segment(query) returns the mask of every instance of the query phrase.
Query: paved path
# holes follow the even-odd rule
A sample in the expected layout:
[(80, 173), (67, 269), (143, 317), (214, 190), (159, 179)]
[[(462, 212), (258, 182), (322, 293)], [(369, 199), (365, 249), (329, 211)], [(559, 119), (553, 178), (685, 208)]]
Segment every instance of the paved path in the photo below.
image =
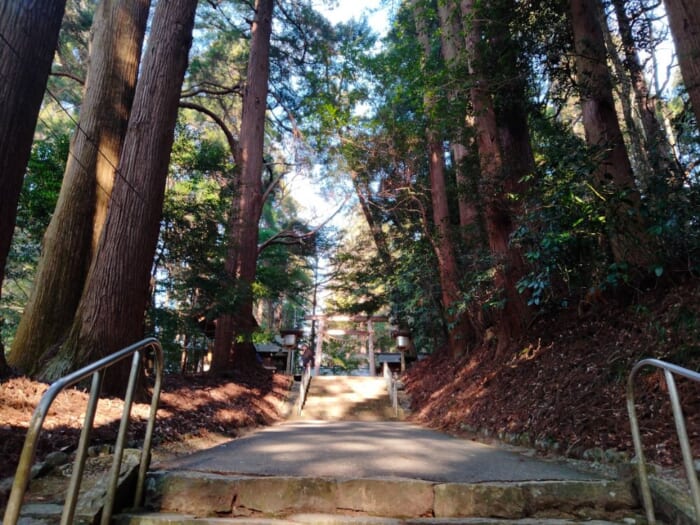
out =
[(154, 468), (267, 476), (304, 476), (346, 478), (398, 477), (440, 482), (482, 482), (540, 480), (577, 480), (596, 479), (592, 475), (579, 472), (564, 464), (541, 460), (468, 440), (456, 438), (403, 422), (331, 421), (291, 421), (263, 429), (211, 449), (159, 464)]

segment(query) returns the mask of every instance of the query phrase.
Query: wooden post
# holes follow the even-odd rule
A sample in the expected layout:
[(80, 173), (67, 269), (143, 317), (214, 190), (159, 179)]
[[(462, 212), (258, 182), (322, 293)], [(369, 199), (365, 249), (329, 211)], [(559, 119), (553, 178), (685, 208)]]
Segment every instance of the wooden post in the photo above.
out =
[(318, 376), (320, 372), (321, 361), (323, 353), (322, 352), (323, 340), (325, 333), (325, 321), (324, 317), (320, 317), (318, 321), (318, 331), (316, 336), (315, 363), (315, 368), (314, 375)]
[(369, 374), (373, 378), (376, 374), (376, 370), (374, 348), (373, 340), (374, 336), (373, 323), (370, 317), (367, 322), (368, 338), (368, 352)]

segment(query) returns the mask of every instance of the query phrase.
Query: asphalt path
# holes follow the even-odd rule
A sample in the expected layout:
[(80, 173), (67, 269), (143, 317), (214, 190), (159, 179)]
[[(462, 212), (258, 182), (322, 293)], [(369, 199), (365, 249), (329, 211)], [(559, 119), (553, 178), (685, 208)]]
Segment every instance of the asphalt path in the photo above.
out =
[(487, 482), (569, 480), (586, 480), (597, 479), (594, 475), (577, 471), (565, 463), (534, 458), (509, 450), (451, 436), (403, 422), (325, 421), (290, 421), (260, 430), (216, 447), (159, 464), (156, 468), (171, 470), (188, 470), (226, 474), (274, 476), (353, 478), (407, 478), (438, 482)]

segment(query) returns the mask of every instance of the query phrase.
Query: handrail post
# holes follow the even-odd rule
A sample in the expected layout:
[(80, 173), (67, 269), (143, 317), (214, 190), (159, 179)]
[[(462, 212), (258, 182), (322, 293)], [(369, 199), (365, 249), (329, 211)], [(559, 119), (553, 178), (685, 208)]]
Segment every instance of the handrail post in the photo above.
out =
[(627, 386), (627, 407), (635, 453), (637, 460), (637, 467), (641, 496), (646, 515), (647, 521), (649, 525), (655, 525), (656, 522), (652, 496), (648, 478), (648, 473), (641, 440), (641, 435), (634, 399), (634, 387), (633, 382), (635, 370), (633, 370), (628, 379)]
[(130, 373), (123, 406), (123, 410), (113, 455), (113, 460), (110, 472), (107, 491), (107, 495), (101, 518), (101, 525), (109, 525), (114, 505), (114, 500), (117, 490), (129, 421), (141, 360), (142, 355), (140, 351), (136, 351), (133, 355)]
[(155, 378), (148, 421), (141, 454), (137, 485), (134, 498), (134, 507), (137, 508), (142, 505), (145, 484), (145, 480), (151, 457), (152, 440), (154, 432), (156, 418), (162, 386), (162, 379), (164, 370), (163, 353), (161, 345), (151, 342), (150, 346), (155, 354), (154, 364), (155, 368)]
[(652, 525), (656, 524), (656, 520), (641, 439), (641, 434), (634, 399), (634, 377), (639, 370), (646, 366), (652, 366), (663, 370), (671, 404), (675, 424), (687, 477), (693, 502), (696, 519), (700, 523), (700, 489), (697, 478), (681, 405), (673, 375), (676, 374), (696, 382), (700, 382), (700, 374), (676, 365), (655, 359), (645, 359), (638, 362), (633, 368), (628, 378), (627, 387), (627, 406), (635, 452), (637, 458), (639, 482), (648, 523)]
[(93, 373), (91, 391), (78, 446), (72, 474), (61, 519), (61, 524), (69, 524), (73, 522), (80, 486), (87, 457), (88, 444), (96, 412), (102, 385), (102, 373), (99, 371)]
[(694, 463), (686, 428), (684, 418), (674, 378), (671, 372), (666, 368), (664, 372), (667, 384), (676, 427), (687, 477), (694, 506), (696, 519), (700, 521), (700, 490), (694, 466)]
[(37, 405), (30, 421), (3, 519), (3, 525), (16, 525), (19, 519), (22, 504), (30, 479), (32, 462), (34, 462), (39, 435), (50, 406), (61, 391), (87, 378), (92, 376), (92, 387), (83, 427), (79, 441), (73, 473), (66, 496), (61, 522), (66, 525), (73, 522), (77, 500), (87, 454), (90, 431), (93, 425), (103, 378), (102, 371), (125, 358), (132, 356), (132, 367), (128, 387), (125, 395), (124, 410), (116, 445), (106, 502), (102, 512), (102, 524), (108, 524), (111, 518), (118, 481), (137, 376), (141, 364), (142, 350), (152, 348), (155, 354), (155, 384), (152, 392), (151, 407), (140, 462), (135, 502), (135, 507), (141, 502), (150, 455), (152, 440), (164, 369), (162, 348), (156, 338), (149, 337), (90, 364), (56, 381), (49, 386)]
[[(14, 478), (3, 521), (3, 525), (15, 525), (19, 517), (23, 498), (30, 480), (31, 471), (31, 467), (34, 461), (38, 439), (46, 414), (46, 410), (42, 410), (41, 401), (31, 419)], [(42, 398), (42, 401), (51, 392), (54, 398), (58, 391), (51, 391), (49, 388)], [(53, 401), (52, 398), (49, 403)]]

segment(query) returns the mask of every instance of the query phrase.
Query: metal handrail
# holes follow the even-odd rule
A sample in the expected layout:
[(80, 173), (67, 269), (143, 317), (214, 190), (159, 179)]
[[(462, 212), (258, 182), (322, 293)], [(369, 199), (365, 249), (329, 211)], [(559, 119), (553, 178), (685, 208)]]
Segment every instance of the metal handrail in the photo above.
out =
[(388, 363), (385, 362), (383, 365), (383, 375), (386, 382), (391, 404), (394, 411), (396, 418), (399, 414), (398, 395), (398, 391), (397, 382), (389, 367)]
[(679, 397), (673, 374), (681, 376), (696, 382), (700, 382), (700, 374), (676, 365), (655, 359), (644, 359), (637, 363), (633, 368), (629, 376), (627, 384), (627, 408), (629, 416), (635, 452), (638, 462), (638, 468), (639, 482), (648, 523), (654, 525), (656, 522), (646, 464), (643, 453), (641, 437), (634, 399), (634, 377), (639, 370), (646, 366), (652, 366), (663, 370), (666, 382), (683, 459), (695, 511), (696, 520), (700, 523), (700, 491), (691, 450)]
[(148, 421), (141, 454), (134, 506), (140, 506), (143, 496), (146, 474), (150, 460), (150, 453), (163, 375), (163, 352), (160, 344), (156, 338), (147, 338), (97, 361), (54, 382), (43, 395), (32, 415), (16, 472), (2, 525), (17, 525), (24, 496), (29, 484), (31, 468), (34, 461), (39, 435), (50, 406), (61, 391), (91, 376), (92, 382), (90, 396), (76, 454), (73, 470), (61, 518), (61, 525), (73, 524), (80, 486), (86, 461), (90, 434), (93, 424), (103, 380), (103, 370), (127, 357), (133, 356), (128, 384), (125, 396), (123, 412), (117, 437), (115, 443), (113, 463), (109, 475), (107, 495), (101, 518), (101, 525), (108, 525), (111, 519), (118, 484), (132, 403), (139, 370), (145, 351), (150, 348), (154, 353), (154, 364), (155, 378)]
[(305, 404), (309, 386), (311, 379), (311, 367), (307, 365), (303, 369), (302, 376), (300, 384), (300, 390), (298, 404), (298, 410), (297, 408), (298, 415), (301, 415), (303, 408)]

